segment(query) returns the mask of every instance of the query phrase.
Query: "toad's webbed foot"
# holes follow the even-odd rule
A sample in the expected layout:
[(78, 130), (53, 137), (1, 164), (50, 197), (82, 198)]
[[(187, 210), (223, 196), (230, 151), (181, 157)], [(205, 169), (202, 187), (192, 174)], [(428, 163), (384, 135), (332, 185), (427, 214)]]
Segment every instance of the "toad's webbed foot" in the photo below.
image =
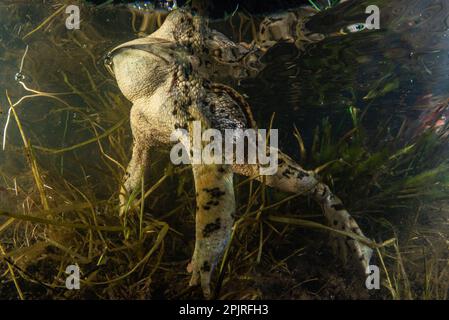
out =
[(195, 182), (197, 207), (196, 210), (196, 242), (193, 257), (188, 269), (192, 272), (190, 286), (201, 285), (204, 295), (207, 299), (211, 297), (210, 283), (212, 274), (230, 238), (233, 222), (233, 215), (235, 211), (235, 202), (233, 186), (233, 174), (230, 166), (222, 165), (192, 165)]
[[(341, 200), (330, 191), (329, 187), (321, 183), (318, 183), (313, 192), (314, 199), (321, 204), (326, 219), (329, 226), (337, 230), (354, 234), (362, 239), (369, 241), (364, 235), (357, 223), (345, 208)], [(331, 233), (331, 245), (335, 254), (341, 257), (344, 264), (347, 264), (348, 258), (352, 258), (359, 270), (363, 273), (365, 273), (372, 255), (372, 249), (362, 242), (347, 236), (335, 233)]]

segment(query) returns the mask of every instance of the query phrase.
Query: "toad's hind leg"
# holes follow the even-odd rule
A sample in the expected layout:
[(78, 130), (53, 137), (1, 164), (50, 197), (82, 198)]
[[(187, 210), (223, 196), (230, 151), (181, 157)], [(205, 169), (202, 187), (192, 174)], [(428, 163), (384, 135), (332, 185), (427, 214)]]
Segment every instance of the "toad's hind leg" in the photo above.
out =
[[(328, 223), (332, 228), (343, 231), (354, 233), (359, 236), (366, 239), (358, 225), (345, 208), (341, 200), (333, 194), (328, 186), (318, 181), (312, 171), (306, 171), (299, 165), (286, 155), (279, 152), (278, 170), (275, 174), (264, 177), (265, 183), (270, 186), (287, 192), (298, 193), (310, 196), (321, 205), (325, 217)], [(357, 264), (360, 268), (362, 272), (366, 272), (372, 254), (372, 250), (362, 242), (351, 238), (338, 235), (333, 237), (332, 241), (333, 248), (339, 250), (340, 255), (345, 263), (348, 256), (353, 256), (358, 260)], [(256, 176), (259, 174), (258, 167), (254, 165), (233, 165), (234, 172), (248, 176)]]
[(210, 297), (210, 285), (211, 275), (221, 256), (230, 238), (233, 221), (233, 215), (235, 211), (235, 200), (233, 186), (233, 174), (231, 166), (221, 165), (192, 165), (195, 183), (197, 208), (196, 209), (196, 240), (194, 252), (190, 268), (192, 272), (190, 284), (192, 286), (200, 283), (205, 297)]

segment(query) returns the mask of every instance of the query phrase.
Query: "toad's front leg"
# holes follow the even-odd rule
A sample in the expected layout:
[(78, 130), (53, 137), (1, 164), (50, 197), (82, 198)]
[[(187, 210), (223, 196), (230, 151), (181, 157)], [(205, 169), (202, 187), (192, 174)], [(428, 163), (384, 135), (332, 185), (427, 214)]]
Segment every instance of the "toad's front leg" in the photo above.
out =
[(233, 185), (233, 175), (231, 166), (221, 165), (192, 165), (195, 182), (197, 207), (196, 210), (196, 240), (194, 252), (191, 264), (189, 268), (192, 272), (192, 276), (190, 282), (191, 287), (200, 283), (205, 297), (209, 298), (211, 293), (210, 288), (211, 275), (219, 260), (230, 238), (233, 222), (233, 215), (235, 211), (235, 201)]
[(142, 176), (147, 174), (147, 172), (149, 165), (149, 161), (150, 141), (146, 137), (144, 127), (145, 129), (145, 123), (141, 123), (140, 119), (144, 119), (142, 114), (135, 104), (131, 110), (131, 126), (133, 137), (133, 146), (132, 157), (127, 167), (120, 190), (119, 198), (120, 206), (120, 217), (128, 210), (128, 197), (136, 190), (137, 190), (141, 183)]

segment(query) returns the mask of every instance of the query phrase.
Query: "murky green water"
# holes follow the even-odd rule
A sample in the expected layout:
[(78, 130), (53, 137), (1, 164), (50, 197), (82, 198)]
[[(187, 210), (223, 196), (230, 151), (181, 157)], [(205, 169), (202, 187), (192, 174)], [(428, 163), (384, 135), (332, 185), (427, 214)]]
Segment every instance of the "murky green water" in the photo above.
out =
[[(308, 155), (300, 160), (309, 170), (340, 158), (340, 163), (324, 170), (323, 176), (354, 212), (371, 238), (381, 242), (393, 237), (400, 238), (399, 249), (387, 248), (383, 253), (395, 257), (387, 261), (390, 273), (399, 273), (397, 294), (402, 298), (411, 292), (414, 298), (427, 294), (434, 298), (447, 298), (448, 283), (447, 260), (448, 217), (447, 136), (443, 132), (447, 128), (449, 81), (449, 3), (445, 1), (350, 1), (334, 9), (327, 10), (313, 17), (306, 26), (310, 31), (325, 37), (322, 41), (303, 45), (300, 49), (290, 43), (280, 43), (271, 48), (263, 58), (264, 69), (254, 78), (237, 81), (231, 78), (223, 80), (246, 96), (260, 127), (268, 127), (274, 112), (273, 127), (279, 129), (281, 148), (298, 159), (302, 155), (293, 131), (297, 127)], [(156, 15), (113, 6), (98, 8), (81, 3), (81, 30), (67, 30), (63, 11), (44, 21), (60, 8), (58, 0), (50, 3), (0, 0), (0, 105), (2, 109), (0, 128), (6, 127), (8, 115), (8, 94), (14, 104), (23, 96), (39, 93), (52, 93), (52, 97), (40, 95), (26, 99), (15, 108), (38, 167), (50, 208), (73, 204), (91, 199), (91, 204), (100, 216), (110, 214), (124, 166), (129, 159), (131, 140), (128, 118), (130, 103), (121, 95), (114, 80), (103, 67), (103, 56), (114, 46), (155, 30), (165, 17), (165, 12)], [(31, 163), (15, 119), (12, 115), (8, 125), (5, 150), (0, 152), (1, 209), (27, 215), (43, 209), (35, 177), (30, 169)], [(166, 220), (182, 231), (191, 232), (193, 197), (189, 178), (171, 178), (147, 204), (151, 219), (188, 201), (178, 219), (169, 213)], [(252, 41), (252, 22), (256, 29), (263, 17), (249, 17), (237, 11), (231, 19), (211, 21), (210, 26), (221, 31), (235, 41)], [(22, 224), (8, 230), (6, 218), (0, 218), (0, 238), (9, 252), (29, 246), (34, 240), (24, 240), (19, 236), (28, 232)], [(376, 3), (381, 9), (381, 29), (340, 35), (338, 31), (365, 20), (364, 7)], [(189, 248), (178, 249), (186, 240), (172, 241), (159, 272), (167, 277), (152, 293), (167, 298), (163, 287), (173, 279), (163, 272), (173, 262), (188, 259)], [(428, 257), (438, 265), (439, 288), (425, 289), (416, 266)], [(306, 202), (293, 202), (277, 211), (298, 213)], [(90, 248), (86, 264), (97, 262), (103, 251)], [(15, 78), (28, 45), (22, 72), (28, 91)], [(367, 297), (391, 298), (386, 283), (382, 294), (370, 293)], [(0, 290), (0, 298), (11, 298), (16, 293), (10, 286), (4, 291)], [(290, 242), (297, 234), (293, 233), (281, 251), (294, 250), (297, 244)], [(155, 162), (153, 171), (160, 174), (166, 166), (163, 159)], [(406, 273), (398, 263), (401, 251), (405, 255)], [(271, 190), (267, 195), (273, 201), (283, 197)], [(248, 190), (236, 194), (244, 204)], [(308, 269), (306, 260), (296, 261), (304, 270)], [(351, 287), (337, 293), (348, 298)], [(355, 127), (361, 127), (358, 134), (348, 134)], [(422, 142), (419, 138), (429, 135), (431, 142)], [(26, 294), (39, 296), (31, 287)], [(323, 235), (312, 234), (312, 238), (324, 239)], [(185, 226), (179, 219), (188, 219)], [(304, 272), (312, 278), (314, 273)]]

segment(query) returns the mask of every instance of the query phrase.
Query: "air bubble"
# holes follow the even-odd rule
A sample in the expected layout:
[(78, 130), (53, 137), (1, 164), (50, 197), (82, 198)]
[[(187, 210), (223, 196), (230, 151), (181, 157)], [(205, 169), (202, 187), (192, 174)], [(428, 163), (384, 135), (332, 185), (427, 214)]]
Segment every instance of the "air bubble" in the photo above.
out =
[(19, 72), (15, 74), (15, 81), (20, 82), (24, 81), (26, 78), (24, 74), (20, 72)]

